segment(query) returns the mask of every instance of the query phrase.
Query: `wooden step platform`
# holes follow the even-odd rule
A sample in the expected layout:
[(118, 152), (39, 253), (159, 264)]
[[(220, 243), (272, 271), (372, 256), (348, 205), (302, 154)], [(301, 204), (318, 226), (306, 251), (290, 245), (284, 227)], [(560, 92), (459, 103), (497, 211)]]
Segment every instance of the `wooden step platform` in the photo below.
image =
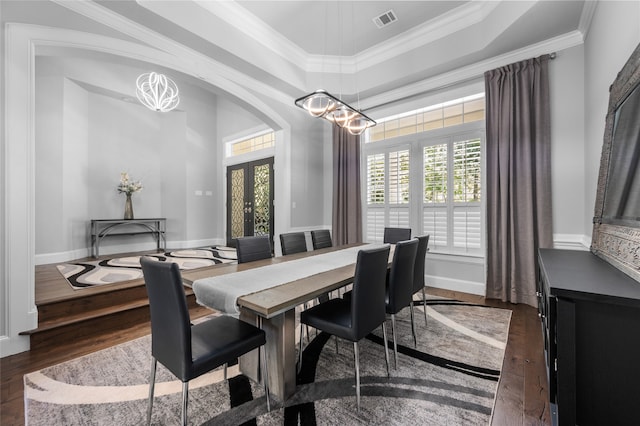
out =
[[(143, 279), (76, 290), (71, 287), (57, 269), (55, 264), (36, 266), (35, 277), (35, 296), (38, 313), (38, 327), (19, 334), (30, 336), (31, 350), (66, 341), (80, 343), (86, 340), (93, 339), (99, 334), (109, 335), (114, 332), (124, 331), (133, 326), (148, 323), (150, 319), (148, 298)], [(197, 305), (193, 291), (188, 287), (184, 287), (192, 318), (210, 314), (210, 310)]]

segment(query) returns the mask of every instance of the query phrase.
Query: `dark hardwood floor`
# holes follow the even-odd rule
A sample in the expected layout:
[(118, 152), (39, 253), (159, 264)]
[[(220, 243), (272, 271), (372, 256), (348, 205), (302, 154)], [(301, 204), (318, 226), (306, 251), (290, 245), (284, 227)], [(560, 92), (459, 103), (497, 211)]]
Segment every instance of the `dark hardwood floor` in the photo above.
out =
[[(493, 426), (536, 425), (551, 425), (550, 418), (547, 385), (541, 331), (536, 309), (523, 305), (514, 305), (463, 293), (428, 288), (429, 294), (513, 310), (512, 318), (501, 378), (498, 389), (492, 422)], [(0, 425), (24, 425), (23, 378), (24, 374), (118, 344), (151, 333), (148, 320), (139, 321), (122, 329), (110, 330), (89, 334), (80, 339), (72, 338), (62, 338), (52, 339), (29, 351), (0, 359), (1, 392), (0, 397)], [(36, 267), (36, 304), (43, 301), (57, 301), (77, 296), (78, 292), (74, 292), (51, 265)], [(211, 313), (206, 309), (192, 304), (190, 311), (193, 319)], [(108, 290), (104, 288), (93, 290), (80, 290), (100, 293)], [(140, 282), (131, 282), (124, 286), (141, 286)], [(108, 316), (102, 321), (110, 321)]]

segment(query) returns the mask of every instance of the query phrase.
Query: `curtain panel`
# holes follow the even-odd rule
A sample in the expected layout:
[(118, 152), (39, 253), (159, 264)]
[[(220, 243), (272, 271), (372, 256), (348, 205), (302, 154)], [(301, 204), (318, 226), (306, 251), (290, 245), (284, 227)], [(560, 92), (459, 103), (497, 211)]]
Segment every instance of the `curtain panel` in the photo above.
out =
[(360, 136), (354, 136), (344, 129), (334, 125), (333, 130), (333, 198), (332, 221), (332, 234), (334, 246), (358, 242), (362, 242), (362, 218), (360, 172)]
[(514, 303), (524, 303), (536, 307), (537, 252), (539, 247), (548, 248), (553, 246), (551, 200), (550, 127), (550, 111), (548, 73), (549, 54), (505, 66), (485, 73), (486, 110), (487, 242), (487, 285), (486, 296)]

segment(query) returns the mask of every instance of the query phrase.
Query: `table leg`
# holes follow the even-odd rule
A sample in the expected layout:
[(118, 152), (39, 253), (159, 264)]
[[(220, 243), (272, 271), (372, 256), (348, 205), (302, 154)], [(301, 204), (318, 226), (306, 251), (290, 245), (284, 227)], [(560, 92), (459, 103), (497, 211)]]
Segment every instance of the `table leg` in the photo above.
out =
[[(271, 318), (262, 320), (262, 325), (266, 335), (266, 348), (268, 360), (269, 389), (272, 394), (278, 397), (279, 401), (284, 401), (294, 393), (296, 388), (296, 365), (295, 342), (295, 310), (290, 310)], [(239, 358), (241, 372), (257, 382), (259, 378), (259, 353), (257, 350)], [(240, 318), (248, 323), (257, 324), (256, 315), (246, 310), (241, 310)]]

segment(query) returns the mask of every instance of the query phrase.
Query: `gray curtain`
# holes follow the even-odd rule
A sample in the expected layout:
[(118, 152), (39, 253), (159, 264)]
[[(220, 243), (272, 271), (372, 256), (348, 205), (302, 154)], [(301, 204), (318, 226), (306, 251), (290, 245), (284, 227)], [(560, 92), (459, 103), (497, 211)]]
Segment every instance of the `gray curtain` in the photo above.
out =
[(485, 72), (486, 107), (487, 245), (487, 297), (536, 306), (537, 248), (552, 247), (551, 179), (550, 150), (550, 118), (548, 72), (549, 54)]
[(334, 245), (339, 245), (360, 242), (362, 241), (362, 219), (360, 173), (360, 137), (351, 135), (346, 130), (334, 125), (333, 130), (333, 203), (332, 226), (332, 237)]

